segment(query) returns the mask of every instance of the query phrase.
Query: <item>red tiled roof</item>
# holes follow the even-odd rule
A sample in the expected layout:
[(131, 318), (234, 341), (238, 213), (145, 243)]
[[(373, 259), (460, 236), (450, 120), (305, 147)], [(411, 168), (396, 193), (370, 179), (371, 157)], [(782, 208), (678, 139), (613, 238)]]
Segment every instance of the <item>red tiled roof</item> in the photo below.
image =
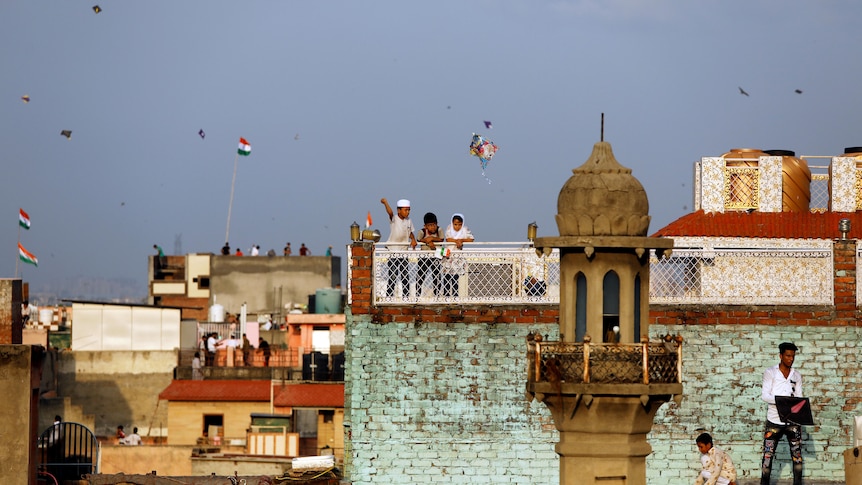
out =
[(838, 221), (847, 217), (851, 222), (851, 230), (848, 234), (848, 238), (855, 239), (862, 237), (862, 212), (827, 212), (823, 213), (795, 212), (768, 213), (760, 212), (741, 212), (707, 213), (701, 210), (681, 217), (653, 234), (654, 237), (738, 237), (761, 238), (810, 239), (839, 239)]
[(276, 387), (277, 394), (274, 400), (274, 405), (280, 407), (336, 408), (344, 408), (344, 383), (303, 383), (301, 384), (288, 384), (279, 391)]
[(225, 401), (248, 402), (269, 402), (271, 380), (174, 380), (168, 387), (159, 394), (159, 400), (178, 401)]

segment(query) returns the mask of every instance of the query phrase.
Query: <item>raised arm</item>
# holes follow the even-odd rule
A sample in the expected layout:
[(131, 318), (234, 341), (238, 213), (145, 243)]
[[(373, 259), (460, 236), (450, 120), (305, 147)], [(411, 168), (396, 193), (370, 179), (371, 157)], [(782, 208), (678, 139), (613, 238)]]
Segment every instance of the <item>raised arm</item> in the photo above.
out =
[(391, 221), (394, 215), (393, 211), (388, 203), (388, 202), (386, 198), (381, 198), (381, 202), (384, 206), (390, 220)]

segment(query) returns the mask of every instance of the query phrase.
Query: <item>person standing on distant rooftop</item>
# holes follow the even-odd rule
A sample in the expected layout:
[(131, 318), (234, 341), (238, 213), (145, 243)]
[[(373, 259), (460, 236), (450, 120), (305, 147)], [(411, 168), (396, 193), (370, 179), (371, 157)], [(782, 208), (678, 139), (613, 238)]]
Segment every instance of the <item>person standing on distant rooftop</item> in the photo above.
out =
[(311, 255), (311, 253), (310, 249), (306, 247), (304, 243), (302, 243), (299, 251), (299, 255), (302, 256), (307, 256)]
[(153, 248), (156, 250), (155, 265), (156, 274), (159, 275), (162, 269), (166, 267), (166, 257), (164, 252), (162, 248), (158, 245), (154, 243)]
[(231, 253), (230, 251), (230, 247), (228, 242), (227, 241), (223, 247), (222, 246), (221, 253), (223, 255), (230, 255)]
[(237, 248), (235, 254), (235, 256), (244, 256), (244, 255), (240, 248)]
[(260, 249), (259, 245), (252, 245), (251, 249), (250, 250), (250, 255), (253, 256), (258, 256), (259, 254), (259, 249)]
[(325, 256), (330, 257), (332, 256), (332, 247), (330, 244), (327, 249), (325, 255)]
[(200, 358), (200, 351), (196, 351), (192, 363), (192, 380), (203, 380), (202, 364)]
[(285, 247), (284, 248), (283, 252), (284, 256), (289, 256), (292, 254), (291, 243), (289, 242), (287, 242)]
[(133, 427), (133, 433), (125, 439), (125, 444), (132, 446), (138, 446), (143, 444), (142, 439), (138, 433), (138, 427)]

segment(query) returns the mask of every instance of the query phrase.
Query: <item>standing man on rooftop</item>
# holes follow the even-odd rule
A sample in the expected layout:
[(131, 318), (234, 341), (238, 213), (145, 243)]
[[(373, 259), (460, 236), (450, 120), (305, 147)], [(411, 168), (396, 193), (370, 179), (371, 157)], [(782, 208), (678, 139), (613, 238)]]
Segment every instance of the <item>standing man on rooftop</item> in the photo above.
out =
[[(410, 248), (415, 248), (417, 244), (414, 234), (414, 226), (409, 218), (410, 210), (410, 201), (406, 199), (400, 199), (397, 203), (397, 216), (392, 210), (386, 198), (382, 198), (381, 202), (384, 206), (390, 221), (390, 235), (387, 241), (387, 249), (400, 251), (408, 249), (407, 244), (409, 243)], [(408, 258), (401, 257), (390, 257), (387, 262), (389, 274), (386, 297), (394, 296), (396, 282), (400, 279), (402, 287), (402, 297), (407, 298), (409, 294)]]
[(779, 345), (779, 364), (766, 370), (763, 375), (762, 392), (762, 399), (767, 402), (767, 419), (765, 424), (763, 448), (761, 485), (769, 485), (772, 466), (778, 444), (785, 435), (789, 444), (792, 461), (793, 485), (802, 485), (803, 462), (802, 451), (802, 438), (801, 425), (783, 422), (779, 415), (774, 396), (784, 396), (803, 397), (801, 373), (792, 368), (798, 348), (793, 343), (785, 342)]

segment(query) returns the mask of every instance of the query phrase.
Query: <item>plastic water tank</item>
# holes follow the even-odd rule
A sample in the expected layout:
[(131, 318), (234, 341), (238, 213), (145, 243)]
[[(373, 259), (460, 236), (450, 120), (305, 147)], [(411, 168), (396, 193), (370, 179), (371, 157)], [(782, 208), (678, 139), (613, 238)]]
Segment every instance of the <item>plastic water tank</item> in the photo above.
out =
[(215, 304), (210, 307), (209, 318), (209, 322), (219, 323), (223, 323), (225, 319), (225, 311), (223, 306), (219, 304)]
[(39, 310), (39, 323), (43, 325), (49, 325), (53, 324), (53, 309), (49, 308), (44, 308)]
[(342, 313), (343, 310), (341, 305), (342, 301), (342, 295), (340, 289), (327, 288), (315, 290), (315, 314), (335, 314)]

